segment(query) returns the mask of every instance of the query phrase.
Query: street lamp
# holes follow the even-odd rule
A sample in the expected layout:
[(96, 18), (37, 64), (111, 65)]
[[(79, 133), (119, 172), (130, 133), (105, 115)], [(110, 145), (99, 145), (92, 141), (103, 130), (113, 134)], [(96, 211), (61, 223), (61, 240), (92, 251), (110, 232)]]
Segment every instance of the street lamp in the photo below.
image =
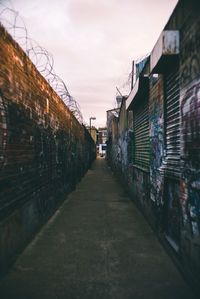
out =
[(96, 117), (90, 117), (89, 119), (90, 123), (89, 121), (90, 125), (90, 136), (91, 134), (91, 120), (96, 120)]

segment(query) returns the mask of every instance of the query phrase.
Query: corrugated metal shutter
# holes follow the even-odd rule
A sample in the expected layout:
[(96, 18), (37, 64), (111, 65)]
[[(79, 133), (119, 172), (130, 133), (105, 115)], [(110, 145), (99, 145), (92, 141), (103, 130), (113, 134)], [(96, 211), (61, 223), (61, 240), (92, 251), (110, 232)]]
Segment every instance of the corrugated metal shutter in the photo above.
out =
[(166, 157), (163, 164), (164, 168), (165, 175), (169, 177), (180, 177), (180, 102), (179, 91), (180, 93), (179, 75), (179, 71), (174, 71), (166, 76), (166, 91), (165, 114), (165, 125), (166, 147)]
[(137, 106), (134, 110), (134, 127), (135, 145), (134, 164), (148, 170), (149, 166), (149, 156), (150, 158), (149, 151), (149, 113), (148, 100), (145, 100), (144, 102)]
[(128, 138), (127, 153), (128, 163), (131, 164), (133, 163), (134, 156), (133, 158), (134, 151), (133, 148), (134, 150), (134, 137), (133, 132), (134, 131), (130, 130), (128, 132)]
[(180, 79), (178, 70), (174, 69), (170, 74), (166, 75), (165, 80), (166, 101), (165, 102), (165, 127), (166, 149), (166, 156), (163, 163), (164, 167), (165, 181), (165, 191), (166, 209), (167, 221), (165, 231), (166, 229), (166, 237), (169, 242), (173, 248), (177, 251), (179, 250), (180, 230), (181, 215), (180, 214), (181, 209), (180, 202), (180, 135)]

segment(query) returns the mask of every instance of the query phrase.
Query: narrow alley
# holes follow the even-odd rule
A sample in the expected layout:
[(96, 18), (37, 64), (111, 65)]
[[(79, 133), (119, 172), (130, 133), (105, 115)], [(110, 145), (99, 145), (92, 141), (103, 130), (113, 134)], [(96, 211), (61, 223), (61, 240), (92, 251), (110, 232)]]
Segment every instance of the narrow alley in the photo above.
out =
[(193, 298), (191, 290), (178, 271), (142, 215), (135, 206), (111, 172), (106, 163), (105, 159), (97, 158), (75, 190), (69, 195), (65, 201), (19, 257), (10, 272), (1, 280), (0, 287), (1, 299), (9, 299), (13, 298), (26, 299), (54, 298), (108, 299), (149, 298), (176, 299)]

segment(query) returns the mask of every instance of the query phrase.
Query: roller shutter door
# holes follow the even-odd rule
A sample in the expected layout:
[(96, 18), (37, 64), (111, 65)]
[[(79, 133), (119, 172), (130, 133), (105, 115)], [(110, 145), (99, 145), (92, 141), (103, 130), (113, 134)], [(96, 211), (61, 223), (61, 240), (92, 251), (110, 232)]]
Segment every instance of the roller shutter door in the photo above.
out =
[(150, 158), (149, 151), (149, 112), (148, 101), (146, 100), (141, 104), (137, 106), (134, 110), (134, 123), (135, 147), (134, 160), (134, 164), (143, 168), (147, 170), (149, 169), (149, 156)]
[(179, 81), (179, 71), (174, 71), (166, 76), (166, 90), (165, 113), (165, 125), (166, 147), (166, 157), (164, 161), (165, 176), (170, 177), (180, 177), (180, 103), (179, 90), (180, 92)]
[(179, 250), (180, 232), (181, 213), (180, 194), (180, 127), (180, 95), (179, 74), (177, 70), (175, 70), (166, 76), (166, 90), (165, 113), (165, 126), (166, 148), (166, 157), (164, 161), (165, 185), (165, 193), (167, 222), (166, 231), (166, 237), (169, 242), (173, 248), (177, 251)]

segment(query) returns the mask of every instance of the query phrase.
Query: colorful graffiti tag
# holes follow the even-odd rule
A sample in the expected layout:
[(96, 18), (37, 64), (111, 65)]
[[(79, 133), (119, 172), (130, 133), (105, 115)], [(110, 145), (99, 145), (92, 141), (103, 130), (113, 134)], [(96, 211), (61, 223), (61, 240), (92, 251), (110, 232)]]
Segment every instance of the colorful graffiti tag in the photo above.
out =
[(151, 160), (150, 170), (151, 184), (151, 199), (159, 205), (163, 203), (163, 181), (160, 174), (159, 169), (162, 165), (164, 156), (164, 145), (163, 124), (163, 113), (161, 105), (161, 103), (156, 103), (158, 104), (153, 107), (155, 108), (151, 111), (150, 122), (150, 132), (149, 136), (150, 140)]
[(191, 235), (200, 235), (200, 83), (197, 83), (187, 90), (184, 95), (181, 102), (181, 113), (182, 135), (182, 150), (181, 154), (182, 166), (182, 192), (181, 197), (183, 206), (184, 216), (184, 223), (189, 223)]

